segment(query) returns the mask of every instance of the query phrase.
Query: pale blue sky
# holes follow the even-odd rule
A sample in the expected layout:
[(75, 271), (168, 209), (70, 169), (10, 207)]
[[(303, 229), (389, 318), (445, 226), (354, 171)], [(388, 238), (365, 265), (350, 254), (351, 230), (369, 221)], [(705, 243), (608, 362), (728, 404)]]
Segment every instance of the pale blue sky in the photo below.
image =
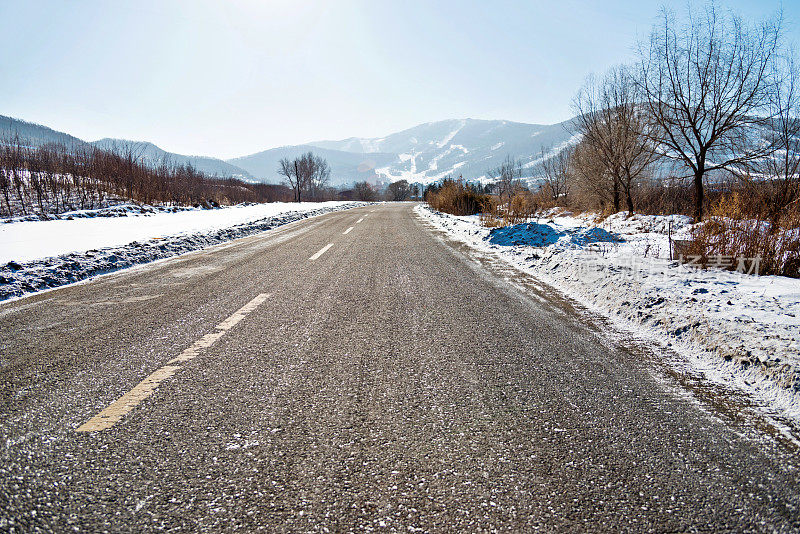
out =
[[(72, 1), (0, 0), (0, 113), (39, 123), (91, 140), (107, 136), (151, 141), (172, 152), (227, 157), (243, 155), (271, 147), (323, 139), (380, 136), (427, 121), (469, 117), (552, 124), (571, 117), (570, 101), (587, 75), (632, 58), (637, 38), (646, 36), (664, 1), (636, 0), (596, 2), (569, 0), (549, 2), (474, 1), (289, 0), (199, 1)], [(717, 4), (732, 7), (747, 19), (759, 19), (777, 11), (778, 0), (731, 0)], [(783, 2), (790, 40), (797, 41), (800, 1)], [(685, 1), (671, 7), (685, 11)]]

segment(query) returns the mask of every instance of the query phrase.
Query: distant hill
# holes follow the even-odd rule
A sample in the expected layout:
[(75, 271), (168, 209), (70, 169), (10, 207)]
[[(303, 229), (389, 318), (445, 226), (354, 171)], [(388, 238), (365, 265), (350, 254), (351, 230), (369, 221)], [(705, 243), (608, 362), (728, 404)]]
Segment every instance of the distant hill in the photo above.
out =
[(484, 179), (488, 169), (498, 166), (507, 155), (520, 159), (530, 172), (544, 150), (548, 153), (559, 150), (577, 141), (570, 129), (570, 121), (549, 125), (530, 124), (499, 120), (460, 119), (427, 123), (380, 138), (351, 138), (339, 141), (321, 141), (308, 144), (317, 147), (367, 155), (378, 153), (397, 155), (396, 159), (376, 169), (377, 173), (386, 175), (393, 181), (401, 179), (425, 183), (437, 180), (449, 174), (455, 177), (460, 175), (469, 180)]
[(151, 143), (107, 138), (89, 143), (68, 134), (43, 126), (0, 115), (0, 139), (18, 136), (34, 144), (59, 143), (69, 146), (94, 146), (108, 150), (124, 151), (129, 149), (147, 164), (157, 165), (165, 160), (175, 164), (190, 164), (199, 170), (212, 175), (236, 177), (250, 181), (273, 183), (284, 181), (277, 171), (279, 160), (284, 157), (293, 158), (310, 150), (325, 158), (331, 167), (331, 185), (345, 185), (364, 180), (374, 183), (405, 179), (411, 182), (430, 183), (447, 175), (460, 176), (468, 180), (485, 180), (487, 171), (497, 166), (509, 155), (522, 160), (528, 177), (532, 177), (543, 150), (548, 154), (553, 154), (577, 141), (570, 128), (571, 121), (550, 125), (528, 124), (502, 120), (457, 119), (426, 123), (379, 138), (352, 138), (336, 141), (322, 141), (270, 149), (225, 161), (209, 157), (182, 155), (168, 152)]
[(157, 165), (165, 160), (177, 165), (183, 165), (190, 164), (202, 172), (223, 177), (234, 177), (248, 180), (252, 180), (250, 174), (244, 170), (219, 159), (199, 156), (188, 156), (167, 152), (151, 143), (106, 138), (90, 143), (66, 133), (57, 131), (45, 126), (5, 116), (0, 116), (0, 140), (18, 138), (34, 146), (53, 143), (63, 145), (69, 148), (74, 148), (94, 146), (106, 150), (115, 150), (122, 151), (129, 148), (147, 165)]
[(252, 176), (246, 170), (216, 158), (197, 156), (188, 156), (168, 152), (149, 142), (131, 141), (119, 139), (105, 138), (90, 144), (104, 150), (121, 152), (129, 150), (141, 161), (146, 164), (152, 166), (158, 165), (165, 161), (177, 165), (185, 165), (189, 164), (195, 168), (207, 174), (251, 180)]
[(270, 149), (247, 156), (228, 160), (226, 161), (246, 170), (253, 176), (265, 182), (279, 182), (284, 179), (277, 172), (280, 159), (285, 158), (293, 158), (310, 151), (326, 159), (331, 168), (330, 185), (345, 185), (360, 181), (368, 181), (374, 183), (381, 180), (381, 176), (375, 172), (376, 168), (388, 166), (399, 161), (398, 155), (377, 152), (367, 153), (360, 153), (331, 149), (308, 145), (297, 145)]
[(16, 137), (30, 143), (34, 146), (53, 143), (58, 144), (62, 144), (67, 147), (75, 147), (86, 146), (86, 142), (78, 138), (68, 134), (54, 130), (48, 127), (6, 116), (0, 115), (0, 140), (12, 140)]

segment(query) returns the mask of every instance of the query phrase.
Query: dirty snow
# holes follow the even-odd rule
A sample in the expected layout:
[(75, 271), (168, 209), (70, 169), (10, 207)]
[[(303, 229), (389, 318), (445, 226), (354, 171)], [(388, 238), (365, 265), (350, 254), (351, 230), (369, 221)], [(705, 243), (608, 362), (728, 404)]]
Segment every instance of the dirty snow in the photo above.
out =
[(157, 210), (116, 207), (116, 217), (107, 214), (94, 216), (82, 211), (81, 218), (30, 222), (18, 222), (0, 225), (0, 300), (71, 283), (93, 276), (199, 249), (250, 235), (305, 218), (331, 212), (366, 205), (359, 202), (325, 202), (321, 203), (276, 203), (243, 205), (210, 210), (194, 209), (169, 213)]
[(496, 255), (544, 281), (590, 309), (611, 318), (621, 328), (645, 334), (684, 355), (694, 368), (710, 378), (745, 390), (785, 416), (800, 422), (800, 280), (774, 276), (756, 276), (716, 269), (699, 270), (670, 260), (669, 233), (678, 238), (686, 237), (691, 228), (690, 218), (681, 216), (668, 217), (616, 214), (596, 224), (593, 215), (575, 216), (551, 211), (538, 221), (504, 228), (489, 229), (481, 226), (477, 216), (459, 217), (436, 212), (425, 206), (417, 206), (418, 213), (451, 236), (481, 251)]

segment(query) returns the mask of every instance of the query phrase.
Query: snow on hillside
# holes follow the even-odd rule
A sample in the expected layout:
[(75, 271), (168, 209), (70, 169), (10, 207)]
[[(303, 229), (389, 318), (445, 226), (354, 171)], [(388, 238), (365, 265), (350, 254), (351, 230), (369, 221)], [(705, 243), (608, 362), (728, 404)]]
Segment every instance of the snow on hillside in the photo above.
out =
[(368, 154), (394, 154), (394, 158), (378, 166), (374, 171), (392, 181), (403, 179), (413, 182), (428, 183), (438, 180), (447, 175), (460, 176), (468, 180), (484, 180), (488, 170), (498, 166), (508, 155), (521, 159), (529, 176), (533, 174), (534, 162), (541, 158), (542, 150), (548, 153), (560, 150), (574, 142), (571, 121), (550, 125), (527, 124), (501, 120), (460, 119), (427, 123), (380, 138), (351, 138), (340, 141), (321, 141), (308, 144), (323, 149)]
[(481, 252), (497, 256), (549, 284), (587, 307), (608, 317), (623, 329), (647, 337), (682, 354), (696, 372), (747, 391), (780, 416), (800, 420), (800, 281), (778, 276), (757, 276), (715, 269), (699, 270), (669, 260), (669, 230), (680, 236), (690, 230), (689, 218), (679, 216), (663, 217), (617, 214), (596, 225), (592, 216), (557, 216), (553, 213), (539, 221), (503, 228), (489, 229), (481, 226), (477, 217), (454, 217), (419, 205), (417, 212), (436, 227)]
[(79, 218), (30, 222), (17, 222), (0, 225), (0, 300), (66, 284), (107, 272), (176, 255), (250, 235), (305, 218), (366, 204), (358, 202), (323, 202), (319, 203), (276, 203), (243, 205), (209, 210), (199, 209), (171, 212), (116, 208), (117, 217), (92, 217), (84, 210)]
[(158, 165), (165, 161), (180, 165), (190, 164), (200, 171), (213, 175), (236, 177), (249, 182), (279, 183), (284, 179), (277, 174), (278, 162), (285, 157), (292, 158), (310, 150), (325, 158), (331, 167), (330, 184), (334, 186), (349, 185), (359, 181), (374, 183), (404, 180), (425, 184), (434, 182), (448, 175), (461, 176), (467, 180), (486, 181), (487, 171), (498, 166), (507, 156), (519, 158), (525, 166), (526, 177), (534, 176), (536, 163), (543, 152), (554, 153), (568, 145), (572, 137), (572, 120), (552, 125), (529, 124), (503, 120), (456, 119), (427, 123), (377, 138), (350, 138), (339, 141), (321, 141), (300, 145), (277, 147), (225, 161), (211, 157), (181, 155), (165, 151), (152, 143), (105, 138), (90, 143), (46, 127), (0, 115), (0, 138), (18, 135), (36, 144), (58, 142), (71, 146), (89, 147), (94, 146), (108, 150), (130, 151), (147, 165)]

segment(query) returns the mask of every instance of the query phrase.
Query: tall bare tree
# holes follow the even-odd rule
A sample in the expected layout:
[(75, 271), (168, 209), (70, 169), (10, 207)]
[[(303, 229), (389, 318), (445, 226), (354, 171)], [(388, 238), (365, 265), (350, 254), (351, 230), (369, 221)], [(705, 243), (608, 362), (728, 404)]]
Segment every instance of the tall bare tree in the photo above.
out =
[[(771, 231), (777, 231), (779, 220), (786, 209), (800, 202), (800, 71), (793, 50), (774, 63), (774, 76), (777, 81), (771, 96), (772, 118), (766, 140), (776, 151), (753, 165), (755, 180), (765, 179), (770, 191), (769, 205), (764, 207), (771, 226)], [(748, 181), (754, 180), (751, 173), (744, 173), (743, 178)]]
[(770, 97), (775, 84), (770, 67), (777, 54), (781, 40), (780, 19), (764, 22), (757, 26), (747, 26), (736, 14), (722, 13), (712, 4), (699, 14), (689, 9), (689, 24), (680, 28), (673, 14), (665, 10), (661, 23), (653, 29), (648, 45), (642, 51), (640, 85), (643, 90), (649, 115), (659, 133), (653, 137), (663, 155), (683, 163), (691, 170), (695, 191), (695, 219), (702, 219), (704, 207), (704, 180), (709, 172), (724, 169), (741, 168), (769, 154), (774, 148), (761, 140), (760, 133), (771, 118)]
[(611, 178), (613, 210), (620, 211), (620, 197), (624, 195), (628, 211), (632, 214), (634, 210), (632, 191), (635, 185), (645, 174), (657, 155), (652, 139), (656, 137), (654, 125), (649, 121), (637, 92), (637, 85), (629, 69), (623, 66), (617, 66), (608, 71), (602, 78), (590, 77), (573, 102), (577, 115), (575, 125), (583, 140), (594, 148), (593, 152), (603, 167), (603, 174)]
[(515, 193), (521, 189), (522, 166), (520, 161), (508, 155), (505, 159), (498, 167), (491, 169), (487, 172), (487, 176), (491, 179), (495, 180), (497, 185), (501, 204), (504, 198), (509, 208), (511, 200)]
[(310, 172), (309, 183), (311, 197), (316, 200), (320, 198), (324, 192), (329, 182), (331, 170), (326, 160), (322, 157), (316, 156), (309, 152), (306, 156), (309, 160), (307, 165)]
[(569, 148), (558, 150), (555, 154), (548, 154), (543, 148), (539, 169), (542, 180), (541, 188), (550, 197), (555, 201), (565, 201), (569, 191), (570, 184), (571, 162), (573, 150)]
[(282, 158), (279, 162), (278, 174), (284, 176), (288, 185), (292, 190), (294, 194), (294, 201), (299, 203), (300, 190), (301, 186), (300, 182), (301, 174), (299, 171), (297, 159), (293, 160), (289, 160), (288, 158)]
[(571, 158), (571, 164), (574, 180), (579, 193), (584, 193), (589, 198), (584, 198), (591, 207), (605, 210), (608, 206), (612, 206), (615, 212), (619, 211), (620, 201), (620, 191), (618, 178), (611, 175), (607, 167), (603, 162), (602, 156), (594, 145), (583, 139), (574, 147)]
[(311, 151), (291, 160), (283, 157), (279, 162), (278, 173), (286, 178), (289, 186), (294, 192), (295, 201), (300, 203), (303, 193), (308, 193), (313, 197), (327, 185), (330, 175), (330, 167), (324, 158), (316, 156)]

